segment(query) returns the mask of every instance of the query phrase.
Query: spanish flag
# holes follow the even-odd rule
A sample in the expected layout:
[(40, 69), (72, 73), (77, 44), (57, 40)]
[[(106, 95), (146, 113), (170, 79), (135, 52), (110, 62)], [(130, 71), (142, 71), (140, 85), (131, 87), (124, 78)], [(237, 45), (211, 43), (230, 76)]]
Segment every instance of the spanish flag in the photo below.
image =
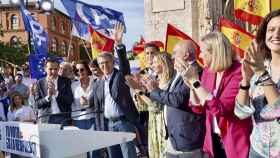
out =
[(89, 27), (89, 28), (91, 35), (91, 43), (92, 55), (92, 59), (95, 59), (99, 56), (97, 55), (103, 51), (110, 52), (114, 51), (113, 50), (114, 46), (114, 40), (111, 39), (100, 33), (96, 31), (91, 27)]
[(244, 57), (244, 52), (250, 44), (251, 42), (255, 37), (251, 34), (249, 33), (238, 25), (222, 17), (221, 19), (220, 17), (220, 31), (228, 38), (232, 45), (233, 50), (242, 58)]
[(184, 40), (191, 40), (197, 48), (196, 49), (196, 55), (195, 53), (196, 61), (201, 65), (203, 65), (203, 61), (200, 57), (199, 59), (200, 49), (200, 48), (198, 44), (190, 37), (186, 34), (173, 26), (170, 24), (167, 25), (166, 40), (165, 51), (172, 53), (173, 51), (173, 49), (178, 42)]
[(133, 46), (132, 50), (134, 54), (138, 54), (143, 52), (144, 51), (145, 41), (142, 35), (140, 38), (140, 41), (139, 42), (135, 42), (137, 43)]
[(280, 8), (280, 5), (279, 0), (234, 0), (234, 9), (235, 17), (243, 21), (246, 21), (252, 24), (259, 25), (262, 20), (269, 12)]

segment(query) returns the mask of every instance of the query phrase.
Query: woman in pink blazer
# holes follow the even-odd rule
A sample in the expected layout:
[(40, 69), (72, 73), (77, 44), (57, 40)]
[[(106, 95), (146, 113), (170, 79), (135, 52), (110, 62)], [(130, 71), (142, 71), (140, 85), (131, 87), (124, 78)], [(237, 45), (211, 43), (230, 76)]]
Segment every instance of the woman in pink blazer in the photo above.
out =
[(235, 99), (239, 89), (239, 84), (242, 78), (241, 71), (241, 65), (238, 61), (234, 60), (235, 56), (231, 48), (231, 45), (227, 38), (220, 32), (212, 32), (202, 38), (201, 48), (202, 50), (201, 57), (204, 61), (205, 68), (201, 77), (201, 82), (199, 79), (198, 74), (194, 67), (187, 63), (182, 61), (181, 66), (182, 70), (181, 74), (185, 82), (191, 89), (190, 102), (190, 106), (202, 106), (206, 115), (206, 133), (204, 143), (204, 151), (209, 154), (210, 157), (221, 158), (225, 157), (230, 158), (247, 158), (250, 146), (250, 142), (249, 138), (252, 128), (252, 124), (250, 119), (240, 121), (234, 114)]

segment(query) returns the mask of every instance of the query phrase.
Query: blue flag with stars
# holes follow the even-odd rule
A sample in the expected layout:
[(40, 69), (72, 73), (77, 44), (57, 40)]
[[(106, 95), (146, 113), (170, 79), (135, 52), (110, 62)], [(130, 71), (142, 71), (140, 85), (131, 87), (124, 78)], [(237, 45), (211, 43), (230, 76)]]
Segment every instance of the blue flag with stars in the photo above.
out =
[(107, 32), (112, 32), (117, 21), (121, 23), (125, 26), (124, 18), (123, 13), (120, 12), (109, 8), (107, 8), (100, 6), (94, 5), (90, 5), (80, 1), (76, 0), (61, 0), (61, 1), (69, 15), (73, 20), (82, 22), (88, 24), (92, 25), (94, 29), (100, 32), (104, 32), (109, 31)]
[(28, 61), (29, 59), (30, 68), (31, 78), (34, 78), (39, 79), (46, 76), (46, 73), (44, 68), (45, 66), (45, 62), (47, 58), (47, 55), (39, 55), (31, 54), (30, 56), (29, 54)]
[(20, 7), (21, 13), (23, 18), (25, 29), (26, 31), (30, 33), (31, 37), (32, 45), (34, 49), (35, 54), (47, 55), (48, 53), (48, 35), (46, 31), (44, 29), (41, 24), (36, 21), (29, 11), (25, 8), (23, 4), (21, 4)]

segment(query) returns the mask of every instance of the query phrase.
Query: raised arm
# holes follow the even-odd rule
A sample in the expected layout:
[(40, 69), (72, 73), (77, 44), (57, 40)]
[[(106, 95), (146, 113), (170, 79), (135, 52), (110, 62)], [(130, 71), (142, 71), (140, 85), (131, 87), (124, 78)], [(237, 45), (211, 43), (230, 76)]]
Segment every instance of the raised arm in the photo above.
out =
[(122, 72), (123, 76), (131, 74), (130, 73), (130, 67), (129, 62), (127, 58), (126, 48), (124, 44), (122, 42), (123, 34), (124, 32), (124, 28), (123, 24), (119, 23), (116, 23), (115, 25), (113, 37), (115, 42), (115, 50), (118, 56), (119, 60), (119, 70)]

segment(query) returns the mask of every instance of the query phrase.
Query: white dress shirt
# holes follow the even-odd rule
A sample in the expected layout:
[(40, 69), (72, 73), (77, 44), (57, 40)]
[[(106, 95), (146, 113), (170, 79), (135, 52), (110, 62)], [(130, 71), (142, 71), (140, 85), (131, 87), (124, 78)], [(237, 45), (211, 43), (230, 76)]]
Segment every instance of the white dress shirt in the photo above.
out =
[(112, 97), (110, 93), (110, 91), (109, 84), (113, 73), (113, 71), (110, 75), (106, 76), (104, 84), (104, 95), (105, 99), (104, 112), (104, 116), (109, 119), (111, 118), (115, 118), (119, 117), (123, 115), (123, 113), (117, 104)]
[[(72, 104), (72, 111), (75, 111), (77, 112), (72, 112), (72, 118), (75, 120), (81, 120), (93, 118), (95, 116), (93, 112), (94, 109), (92, 108), (88, 108), (88, 106), (90, 105), (86, 105), (82, 106), (80, 103), (80, 98), (83, 96), (89, 99), (89, 97), (93, 89), (93, 85), (94, 81), (93, 77), (90, 77), (89, 85), (85, 91), (81, 86), (81, 82), (80, 81), (76, 81), (72, 83), (71, 87), (73, 94), (74, 98), (74, 102)], [(78, 111), (75, 110), (83, 109), (83, 108), (87, 108), (85, 111)], [(79, 116), (77, 115), (82, 115), (84, 116), (75, 117), (75, 116)], [(86, 113), (90, 113), (92, 114), (87, 114)], [(86, 114), (85, 116), (82, 114)]]

